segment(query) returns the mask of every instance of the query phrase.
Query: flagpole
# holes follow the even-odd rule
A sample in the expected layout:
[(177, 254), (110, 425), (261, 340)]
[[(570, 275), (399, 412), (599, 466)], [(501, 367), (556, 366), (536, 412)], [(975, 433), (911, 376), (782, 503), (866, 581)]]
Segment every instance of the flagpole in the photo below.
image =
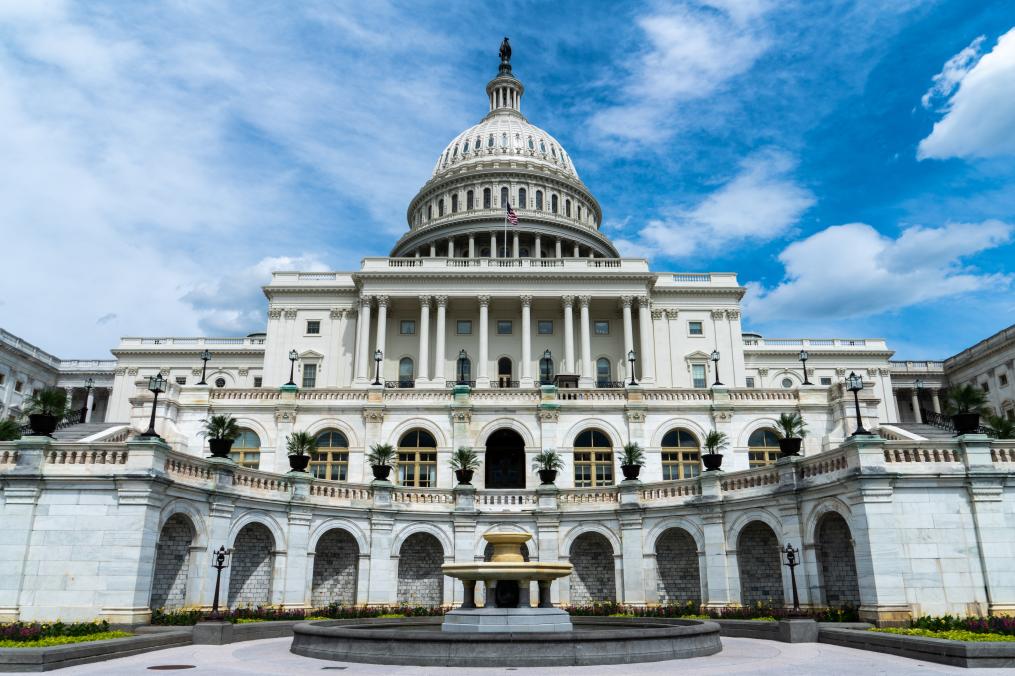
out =
[[(504, 220), (504, 246), (506, 251), (508, 250), (507, 241), (507, 230), (508, 218), (507, 213), (508, 213), (507, 209), (509, 208), (509, 204), (505, 205)], [(508, 255), (504, 257), (509, 257)]]

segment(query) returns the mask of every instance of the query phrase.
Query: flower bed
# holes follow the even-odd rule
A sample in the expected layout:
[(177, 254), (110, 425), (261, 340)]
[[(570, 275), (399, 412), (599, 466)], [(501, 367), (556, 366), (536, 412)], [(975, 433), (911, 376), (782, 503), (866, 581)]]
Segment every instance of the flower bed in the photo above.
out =
[(980, 634), (993, 634), (1007, 636), (1015, 636), (1015, 617), (990, 616), (984, 617), (961, 617), (949, 615), (942, 616), (927, 616), (914, 619), (910, 623), (911, 628), (936, 632), (957, 631), (963, 631)]
[[(221, 612), (223, 619), (232, 623), (245, 623), (271, 621), (297, 621), (311, 619), (353, 619), (391, 617), (410, 617), (441, 616), (447, 611), (442, 607), (386, 606), (370, 607), (350, 607), (333, 604), (322, 608), (306, 609), (287, 609), (280, 607), (261, 606), (250, 608), (239, 608)], [(181, 626), (192, 625), (206, 618), (209, 613), (199, 609), (184, 609), (167, 611), (159, 608), (152, 613), (152, 624)]]
[(7, 624), (0, 624), (0, 648), (16, 648), (43, 647), (132, 636), (129, 632), (111, 631), (107, 621), (67, 623), (60, 622), (48, 623), (28, 623), (18, 622)]
[(945, 630), (933, 630), (918, 628), (875, 628), (870, 631), (900, 635), (944, 639), (958, 641), (989, 642), (1015, 642), (1015, 635), (984, 632), (977, 632), (959, 629)]
[(749, 606), (705, 607), (693, 602), (652, 606), (641, 606), (607, 602), (564, 607), (573, 616), (616, 616), (703, 619), (725, 619), (762, 620), (773, 621), (790, 616), (797, 617), (803, 616), (822, 622), (854, 622), (859, 620), (857, 609), (852, 607), (811, 609), (806, 609), (799, 613), (795, 613), (790, 609), (764, 604)]

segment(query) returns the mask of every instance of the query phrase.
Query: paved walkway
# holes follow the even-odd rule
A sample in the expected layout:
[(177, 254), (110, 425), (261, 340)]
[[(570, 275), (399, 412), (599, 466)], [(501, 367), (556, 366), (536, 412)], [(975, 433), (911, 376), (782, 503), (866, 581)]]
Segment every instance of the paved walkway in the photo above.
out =
[[(175, 648), (99, 663), (68, 668), (57, 672), (62, 676), (90, 674), (96, 676), (170, 673), (191, 674), (278, 674), (306, 676), (311, 673), (340, 673), (345, 675), (452, 676), (471, 674), (556, 674), (572, 676), (626, 676), (636, 674), (667, 674), (694, 675), (735, 674), (822, 675), (851, 674), (900, 676), (910, 674), (973, 674), (968, 670), (887, 655), (822, 644), (790, 644), (752, 639), (723, 638), (724, 651), (716, 656), (675, 661), (630, 665), (517, 669), (431, 668), (357, 664), (319, 660), (292, 655), (289, 651), (290, 637), (237, 643), (224, 646), (192, 646)], [(974, 675), (1003, 674), (1011, 676), (1012, 670), (994, 669), (976, 669)], [(167, 671), (151, 669), (160, 665), (194, 665), (195, 668)]]

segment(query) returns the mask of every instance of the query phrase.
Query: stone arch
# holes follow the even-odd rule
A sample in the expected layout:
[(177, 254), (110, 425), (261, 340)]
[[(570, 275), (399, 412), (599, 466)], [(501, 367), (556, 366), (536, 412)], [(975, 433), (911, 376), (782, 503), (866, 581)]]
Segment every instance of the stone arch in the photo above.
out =
[(162, 508), (159, 523), (159, 532), (171, 518), (177, 515), (181, 515), (188, 518), (194, 531), (192, 546), (206, 548), (208, 541), (204, 517), (199, 510), (188, 501), (183, 499), (175, 499)]
[(815, 535), (815, 541), (822, 592), (825, 605), (832, 607), (850, 606), (860, 607), (860, 596), (852, 536), (850, 528), (845, 518), (836, 511), (828, 511), (818, 520)]
[(737, 540), (737, 554), (741, 593), (741, 603), (745, 606), (754, 605), (758, 603), (769, 603), (776, 607), (784, 606), (784, 594), (782, 576), (782, 562), (778, 538), (774, 530), (762, 520), (753, 520), (740, 530)]
[(271, 530), (261, 521), (250, 521), (236, 533), (230, 559), (230, 571), (228, 595), (228, 604), (231, 609), (241, 606), (255, 606), (269, 604), (271, 597), (275, 544)]
[(569, 547), (569, 559), (574, 568), (569, 578), (571, 604), (578, 605), (599, 602), (616, 601), (616, 577), (613, 545), (604, 535), (595, 531), (589, 530), (574, 538)]
[(397, 600), (399, 604), (418, 606), (438, 606), (443, 604), (443, 575), (441, 569), (444, 559), (444, 549), (440, 540), (429, 532), (417, 531), (405, 538), (398, 547)]
[(766, 509), (761, 508), (757, 508), (747, 512), (742, 512), (728, 523), (726, 532), (727, 542), (727, 549), (736, 551), (737, 545), (741, 531), (753, 521), (760, 521), (769, 526), (776, 535), (778, 541), (782, 531), (782, 526), (780, 520), (772, 513)]
[(676, 528), (686, 531), (693, 540), (697, 552), (704, 552), (704, 535), (699, 525), (684, 517), (671, 517), (661, 521), (651, 528), (647, 530), (643, 542), (643, 553), (648, 554), (655, 552), (659, 538), (667, 531)]
[(237, 539), (241, 531), (247, 526), (254, 523), (264, 526), (272, 536), (272, 546), (274, 551), (285, 552), (285, 532), (272, 517), (261, 511), (251, 511), (242, 515), (232, 524), (228, 538), (227, 548), (235, 548)]
[(576, 539), (587, 533), (597, 533), (605, 537), (612, 547), (613, 554), (619, 555), (622, 550), (622, 546), (617, 534), (605, 526), (598, 523), (585, 523), (570, 529), (561, 541), (560, 550), (564, 556), (571, 548)]
[(658, 594), (660, 603), (701, 603), (701, 582), (697, 541), (691, 533), (680, 527), (670, 527), (661, 533), (655, 542)]
[(817, 534), (817, 527), (819, 522), (824, 516), (830, 512), (838, 513), (846, 522), (851, 533), (853, 529), (853, 520), (852, 513), (848, 505), (838, 498), (827, 498), (816, 505), (806, 516), (803, 520), (803, 530), (804, 544), (816, 542)]
[(347, 606), (356, 604), (357, 576), (360, 550), (355, 537), (347, 530), (335, 527), (328, 530), (322, 534), (316, 542), (311, 587), (311, 601), (313, 607), (321, 607), (334, 603)]
[[(799, 387), (802, 383), (802, 379), (801, 375), (789, 369), (783, 369), (778, 372), (770, 375), (770, 381), (767, 387), (771, 389), (791, 389), (794, 387)], [(791, 388), (784, 388), (781, 381), (785, 378), (789, 378), (793, 383)]]
[(474, 556), (477, 560), (484, 557), (487, 543), (483, 537), (486, 533), (495, 532), (512, 532), (527, 533), (533, 537), (526, 544), (530, 552), (538, 549), (535, 544), (536, 540), (536, 534), (531, 530), (523, 526), (516, 523), (502, 523), (500, 524), (495, 524), (483, 530), (475, 540), (474, 549)]
[(609, 438), (611, 445), (614, 449), (620, 448), (623, 444), (624, 437), (616, 427), (607, 421), (600, 418), (586, 418), (571, 426), (563, 436), (564, 442), (562, 447), (572, 449), (576, 438), (580, 433), (588, 429), (597, 429), (601, 431)]
[(673, 417), (665, 420), (659, 424), (651, 434), (649, 448), (657, 448), (661, 447), (663, 437), (669, 432), (676, 429), (685, 429), (696, 437), (700, 444), (703, 442), (709, 431), (700, 424), (688, 418), (682, 417)]
[(238, 427), (248, 429), (256, 433), (260, 440), (262, 452), (274, 450), (275, 441), (275, 437), (269, 433), (268, 429), (255, 419), (251, 417), (237, 416), (233, 416), (238, 426)]
[(362, 441), (355, 432), (354, 428), (344, 421), (334, 416), (329, 416), (317, 420), (307, 427), (304, 431), (316, 438), (321, 433), (328, 430), (334, 430), (340, 432), (346, 437), (350, 448), (362, 448)]
[(485, 425), (476, 437), (476, 447), (485, 447), (488, 439), (492, 434), (502, 429), (509, 429), (516, 432), (523, 438), (526, 448), (535, 448), (537, 445), (533, 432), (522, 422), (514, 418), (501, 417), (493, 420)]
[(321, 538), (333, 529), (340, 529), (348, 532), (355, 542), (358, 548), (362, 552), (369, 552), (370, 548), (368, 539), (360, 526), (351, 520), (342, 518), (330, 518), (315, 526), (311, 531), (308, 541), (308, 552), (315, 552), (317, 544)]
[(438, 448), (446, 448), (450, 446), (448, 438), (443, 429), (430, 420), (423, 418), (411, 418), (401, 422), (391, 430), (388, 435), (389, 443), (396, 447), (404, 434), (416, 428), (422, 429), (428, 432), (433, 436), (437, 443)]
[(228, 388), (235, 387), (235, 377), (231, 374), (223, 370), (216, 370), (207, 374), (205, 380), (213, 389), (217, 389), (214, 384), (216, 379), (222, 377), (226, 383), (224, 387)]
[(196, 537), (196, 528), (189, 514), (177, 511), (166, 519), (160, 529), (156, 549), (152, 588), (150, 598), (150, 608), (178, 609), (186, 606), (187, 586), (190, 570), (190, 551)]
[(777, 429), (777, 419), (769, 417), (755, 419), (750, 422), (741, 429), (737, 439), (736, 448), (747, 448), (750, 437), (753, 433), (760, 429), (766, 428)]
[(454, 547), (453, 542), (447, 533), (437, 526), (431, 523), (423, 522), (417, 522), (411, 524), (400, 530), (394, 538), (392, 545), (392, 556), (398, 556), (402, 546), (409, 537), (418, 533), (425, 533), (431, 535), (440, 543), (443, 553), (454, 552)]

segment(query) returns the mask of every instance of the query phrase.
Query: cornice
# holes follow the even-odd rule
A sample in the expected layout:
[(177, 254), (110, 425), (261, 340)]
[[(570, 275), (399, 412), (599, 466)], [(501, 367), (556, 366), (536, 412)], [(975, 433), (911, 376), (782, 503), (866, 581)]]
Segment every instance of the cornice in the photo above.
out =
[[(844, 347), (838, 350), (834, 350), (826, 348), (815, 349), (810, 347), (805, 347), (809, 356), (833, 356), (840, 357), (846, 355), (854, 355), (867, 357), (880, 356), (887, 358), (895, 354), (893, 350), (877, 349), (867, 350), (863, 348), (851, 347)], [(781, 350), (744, 346), (744, 355), (759, 356), (790, 356), (796, 360), (797, 352), (801, 347), (797, 346), (792, 350), (787, 349)]]
[[(145, 347), (139, 348), (116, 348), (110, 351), (114, 356), (127, 355), (136, 356), (140, 355), (163, 356), (187, 356), (200, 355), (206, 346), (197, 346), (192, 349), (183, 349), (177, 348), (160, 350)], [(263, 347), (259, 347), (246, 350), (224, 349), (215, 348), (215, 356), (250, 356), (263, 355), (265, 351)]]

